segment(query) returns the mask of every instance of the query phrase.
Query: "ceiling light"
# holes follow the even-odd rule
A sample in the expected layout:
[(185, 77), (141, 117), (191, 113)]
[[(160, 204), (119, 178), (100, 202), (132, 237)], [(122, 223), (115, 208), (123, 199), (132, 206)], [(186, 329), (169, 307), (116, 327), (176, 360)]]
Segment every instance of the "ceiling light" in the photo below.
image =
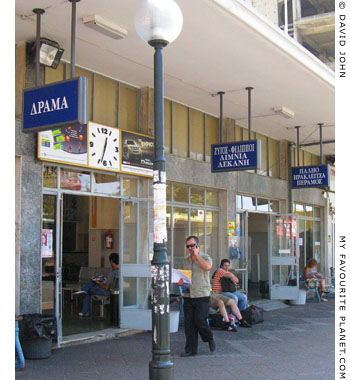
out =
[(277, 114), (285, 118), (294, 118), (295, 112), (285, 107), (276, 107), (272, 110), (274, 110), (275, 114)]
[[(64, 51), (57, 42), (46, 38), (40, 38), (40, 63), (51, 68), (56, 69), (60, 61)], [(30, 46), (30, 52), (35, 53), (36, 42), (33, 42)]]
[(115, 24), (104, 19), (100, 16), (96, 15), (89, 15), (91, 16), (84, 17), (83, 20), (84, 24), (97, 31), (101, 33), (117, 40), (122, 39), (127, 36), (128, 32), (128, 31)]

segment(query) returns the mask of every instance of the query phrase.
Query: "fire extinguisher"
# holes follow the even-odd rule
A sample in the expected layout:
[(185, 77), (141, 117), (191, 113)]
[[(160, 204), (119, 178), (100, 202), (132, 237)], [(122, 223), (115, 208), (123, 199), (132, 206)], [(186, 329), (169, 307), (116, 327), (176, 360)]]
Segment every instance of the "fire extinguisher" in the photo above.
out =
[(112, 231), (107, 231), (105, 235), (105, 244), (107, 249), (112, 249), (113, 247), (113, 236), (111, 232)]

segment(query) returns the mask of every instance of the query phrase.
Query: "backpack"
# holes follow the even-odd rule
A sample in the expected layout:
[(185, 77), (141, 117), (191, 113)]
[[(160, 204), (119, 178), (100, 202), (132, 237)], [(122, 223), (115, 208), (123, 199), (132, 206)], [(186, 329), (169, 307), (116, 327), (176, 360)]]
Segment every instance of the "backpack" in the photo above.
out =
[(220, 280), (221, 285), (222, 289), (222, 292), (230, 292), (232, 293), (237, 291), (236, 286), (230, 278), (226, 277), (222, 277)]
[(244, 319), (249, 323), (252, 325), (264, 322), (263, 311), (263, 309), (255, 305), (249, 305), (245, 310), (241, 311), (241, 314), (243, 318)]

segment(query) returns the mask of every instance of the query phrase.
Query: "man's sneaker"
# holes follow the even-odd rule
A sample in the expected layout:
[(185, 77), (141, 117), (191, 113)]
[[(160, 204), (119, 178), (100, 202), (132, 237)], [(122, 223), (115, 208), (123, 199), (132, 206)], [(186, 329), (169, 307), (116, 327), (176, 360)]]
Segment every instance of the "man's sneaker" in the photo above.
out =
[(252, 324), (249, 324), (246, 320), (242, 319), (239, 321), (239, 326), (249, 328), (253, 327), (250, 325)]
[(232, 322), (227, 322), (225, 328), (227, 330), (233, 332), (237, 332), (237, 330), (236, 325)]
[(209, 343), (210, 352), (214, 352), (216, 349), (216, 344), (214, 339), (213, 337), (210, 341), (209, 339), (208, 345)]
[(88, 292), (81, 290), (79, 290), (74, 292), (73, 291), (72, 295), (85, 294)]
[(89, 314), (83, 314), (81, 311), (80, 313), (79, 311), (78, 316), (83, 317), (88, 317), (91, 315)]

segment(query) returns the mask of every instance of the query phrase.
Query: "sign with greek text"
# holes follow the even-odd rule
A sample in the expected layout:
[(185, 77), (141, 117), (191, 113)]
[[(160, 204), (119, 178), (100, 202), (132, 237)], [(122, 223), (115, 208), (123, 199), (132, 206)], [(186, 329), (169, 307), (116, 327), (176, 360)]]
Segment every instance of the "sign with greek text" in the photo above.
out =
[(22, 131), (26, 133), (39, 131), (56, 129), (60, 127), (82, 125), (87, 125), (88, 107), (88, 79), (84, 77), (77, 77), (72, 79), (41, 86), (31, 89), (27, 89), (23, 91), (23, 118)]
[(330, 165), (320, 165), (318, 166), (314, 166), (296, 167), (292, 168), (292, 188), (302, 188), (323, 187), (329, 187), (330, 171)]
[(212, 154), (211, 158), (212, 166), (212, 172), (233, 171), (242, 170), (259, 169), (261, 166), (261, 140), (248, 140), (250, 141), (245, 141), (233, 143), (218, 144), (212, 145)]

